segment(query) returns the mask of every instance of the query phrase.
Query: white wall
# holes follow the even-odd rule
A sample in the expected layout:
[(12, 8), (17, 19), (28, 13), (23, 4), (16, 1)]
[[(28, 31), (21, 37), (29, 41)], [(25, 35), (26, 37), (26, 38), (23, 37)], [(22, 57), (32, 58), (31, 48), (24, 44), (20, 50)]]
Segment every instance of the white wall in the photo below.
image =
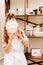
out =
[[(20, 8), (24, 8), (24, 0), (10, 0), (11, 8), (11, 9)], [(19, 4), (18, 5), (18, 3), (19, 3)]]
[[(38, 8), (39, 6), (43, 6), (43, 0), (28, 0), (28, 7), (31, 8)], [(11, 8), (19, 7), (23, 7), (24, 6), (23, 3), (24, 5), (24, 0), (10, 0), (11, 2)]]
[[(40, 48), (41, 49), (41, 53), (43, 53), (43, 39), (33, 38), (34, 39), (31, 38), (29, 43), (29, 47), (28, 51), (30, 51), (31, 48)], [(28, 0), (28, 4), (29, 2), (28, 7), (30, 8), (34, 8), (32, 9), (39, 8), (39, 6), (43, 6), (43, 0)], [(9, 8), (14, 9), (17, 7), (23, 7), (23, 1), (25, 0), (10, 0), (11, 2), (10, 3), (11, 7)], [(36, 24), (38, 21), (38, 23), (43, 22), (43, 17), (39, 17), (41, 18), (37, 17), (39, 18), (35, 17), (37, 18), (33, 17), (34, 18), (30, 17), (29, 20), (34, 21)], [(22, 21), (19, 21), (20, 25), (22, 26), (23, 21), (21, 24), (20, 22)], [(21, 2), (20, 3), (20, 1), (21, 1)], [(39, 22), (39, 21), (40, 21), (41, 22)]]
[(36, 8), (34, 9), (39, 8), (39, 6), (43, 6), (43, 0), (28, 0), (28, 7), (30, 8), (34, 8), (32, 9)]
[(5, 4), (4, 0), (0, 0), (0, 59), (2, 59), (4, 55), (4, 52), (2, 48), (2, 40), (3, 28), (5, 17)]

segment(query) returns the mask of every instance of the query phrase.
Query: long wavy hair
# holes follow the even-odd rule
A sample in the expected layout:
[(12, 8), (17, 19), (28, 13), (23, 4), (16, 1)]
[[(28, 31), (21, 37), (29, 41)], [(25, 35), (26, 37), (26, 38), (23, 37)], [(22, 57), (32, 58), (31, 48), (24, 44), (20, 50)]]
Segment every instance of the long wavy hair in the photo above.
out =
[(14, 14), (10, 14), (10, 12), (6, 17), (4, 28), (4, 32), (3, 39), (6, 44), (8, 44), (9, 37), (7, 33), (6, 26), (6, 22), (8, 22), (8, 20), (12, 19), (10, 18), (15, 18), (16, 19), (15, 15)]

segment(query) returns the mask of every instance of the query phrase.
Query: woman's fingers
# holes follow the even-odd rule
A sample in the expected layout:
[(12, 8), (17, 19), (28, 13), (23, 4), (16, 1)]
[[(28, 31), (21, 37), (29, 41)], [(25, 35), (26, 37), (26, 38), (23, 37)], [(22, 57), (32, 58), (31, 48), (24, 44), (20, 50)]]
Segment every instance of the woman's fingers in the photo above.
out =
[(17, 33), (12, 33), (9, 37), (9, 38), (13, 39), (16, 34)]

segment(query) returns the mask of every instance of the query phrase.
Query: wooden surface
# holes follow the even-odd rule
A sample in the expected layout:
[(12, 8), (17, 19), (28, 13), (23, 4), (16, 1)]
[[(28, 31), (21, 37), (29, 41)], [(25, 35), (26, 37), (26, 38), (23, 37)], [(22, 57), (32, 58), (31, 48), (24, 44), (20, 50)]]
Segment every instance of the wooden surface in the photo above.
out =
[(32, 59), (43, 60), (43, 53), (42, 56), (38, 57), (31, 56), (31, 53), (25, 53), (27, 59)]
[(16, 17), (27, 16), (43, 16), (43, 14), (35, 15), (30, 14), (28, 15), (25, 14), (21, 15), (17, 14), (19, 15), (15, 15)]
[(26, 16), (43, 16), (43, 14), (36, 14), (38, 15), (33, 14), (29, 14)]
[(43, 36), (33, 36), (27, 35), (28, 38), (43, 38)]
[(17, 16), (43, 16), (43, 14), (39, 14), (35, 15), (36, 14), (30, 14), (26, 15), (26, 13), (22, 15), (17, 14), (19, 15), (14, 15)]

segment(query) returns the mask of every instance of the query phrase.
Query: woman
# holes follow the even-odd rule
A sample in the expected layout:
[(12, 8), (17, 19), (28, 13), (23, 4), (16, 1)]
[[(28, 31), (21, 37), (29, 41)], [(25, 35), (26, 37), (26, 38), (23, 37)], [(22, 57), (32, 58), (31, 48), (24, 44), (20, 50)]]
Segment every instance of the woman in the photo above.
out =
[(23, 31), (21, 31), (21, 29), (19, 25), (14, 17), (13, 13), (12, 15), (8, 14), (8, 17), (7, 15), (6, 20), (4, 28), (4, 36), (3, 41), (4, 39), (5, 45), (3, 47), (5, 51), (4, 64), (5, 65), (27, 65), (27, 63), (24, 53), (24, 46), (27, 47), (28, 47), (28, 39), (25, 35)]

